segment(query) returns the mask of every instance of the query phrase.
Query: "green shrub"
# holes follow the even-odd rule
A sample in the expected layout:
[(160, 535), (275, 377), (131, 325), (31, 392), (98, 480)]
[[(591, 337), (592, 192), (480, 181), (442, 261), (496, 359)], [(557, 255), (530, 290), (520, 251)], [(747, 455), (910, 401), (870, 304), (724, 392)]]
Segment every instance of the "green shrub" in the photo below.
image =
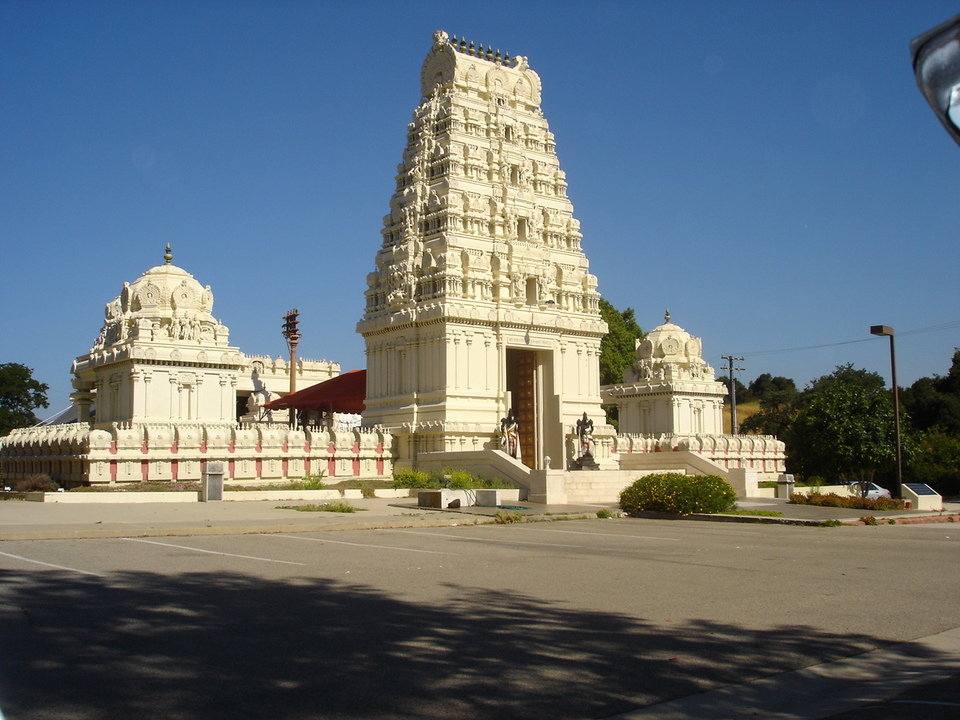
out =
[(363, 498), (372, 498), (376, 497), (375, 486), (370, 482), (359, 482), (359, 489), (361, 490), (361, 494)]
[(443, 476), (444, 486), (453, 489), (468, 489), (476, 487), (477, 481), (480, 478), (476, 478), (470, 473), (461, 469), (444, 469)]
[(859, 520), (865, 524), (863, 525), (870, 525), (875, 526), (878, 524), (877, 519), (873, 516), (862, 516)]
[(735, 505), (736, 494), (732, 487), (721, 477), (713, 475), (690, 476), (678, 473), (657, 473), (640, 478), (620, 493), (620, 506), (626, 513), (637, 513), (643, 511), (655, 511), (687, 515), (693, 513), (715, 513), (730, 509)]
[(809, 495), (795, 494), (790, 495), (789, 503), (820, 506), (825, 507), (835, 507), (855, 509), (862, 509), (879, 511), (904, 509), (904, 504), (902, 500), (889, 498), (878, 498), (874, 499), (846, 496), (842, 496), (835, 493), (822, 494), (818, 493), (813, 493)]
[(393, 483), (394, 488), (418, 488), (437, 489), (440, 487), (438, 479), (431, 477), (427, 472), (408, 469), (401, 469), (394, 472)]
[(301, 481), (292, 483), (291, 484), (295, 489), (308, 490), (318, 490), (325, 489), (326, 486), (324, 482), (325, 472), (321, 471), (322, 472), (307, 475), (303, 477)]
[(332, 501), (332, 502), (320, 504), (308, 504), (292, 506), (278, 506), (278, 509), (286, 509), (304, 512), (325, 512), (348, 513), (355, 513), (364, 508), (358, 508), (345, 501)]
[(505, 489), (513, 487), (500, 478), (489, 479), (474, 475), (466, 470), (453, 468), (445, 468), (438, 473), (430, 473), (408, 469), (397, 470), (394, 474), (393, 487), (400, 488), (440, 489), (444, 488), (457, 489)]
[(54, 492), (58, 490), (59, 485), (46, 474), (41, 473), (32, 475), (14, 483), (13, 489), (22, 492), (35, 491)]
[(496, 513), (494, 520), (496, 524), (510, 524), (523, 522), (523, 515), (520, 513), (508, 513), (501, 510)]

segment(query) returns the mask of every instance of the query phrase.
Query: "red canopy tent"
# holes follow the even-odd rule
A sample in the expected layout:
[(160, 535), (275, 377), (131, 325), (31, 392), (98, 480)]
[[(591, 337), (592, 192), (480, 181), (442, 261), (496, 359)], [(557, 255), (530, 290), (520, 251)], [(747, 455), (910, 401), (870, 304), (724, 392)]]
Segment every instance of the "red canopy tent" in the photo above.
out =
[(318, 410), (345, 413), (360, 413), (365, 409), (366, 369), (351, 371), (270, 402), (263, 406), (268, 409)]

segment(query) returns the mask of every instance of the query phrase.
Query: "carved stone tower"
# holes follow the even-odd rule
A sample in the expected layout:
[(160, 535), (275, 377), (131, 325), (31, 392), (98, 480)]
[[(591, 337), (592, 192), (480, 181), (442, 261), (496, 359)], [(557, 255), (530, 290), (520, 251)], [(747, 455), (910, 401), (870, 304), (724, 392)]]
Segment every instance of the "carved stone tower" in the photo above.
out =
[(510, 57), (438, 31), (421, 70), (422, 99), (407, 129), (407, 142), (382, 232), (383, 242), (367, 280), (366, 311), (357, 328), (365, 339), (368, 371), (365, 424), (380, 424), (395, 434), (399, 464), (417, 464), (424, 454), (497, 448), (500, 421), (512, 407), (518, 420), (522, 461), (532, 468), (543, 468), (545, 455), (554, 469), (570, 462), (576, 423), (583, 413), (600, 421), (599, 344), (607, 329), (599, 314), (597, 285), (581, 247), (581, 235), (556, 154), (554, 139), (540, 108), (541, 82), (524, 57)]

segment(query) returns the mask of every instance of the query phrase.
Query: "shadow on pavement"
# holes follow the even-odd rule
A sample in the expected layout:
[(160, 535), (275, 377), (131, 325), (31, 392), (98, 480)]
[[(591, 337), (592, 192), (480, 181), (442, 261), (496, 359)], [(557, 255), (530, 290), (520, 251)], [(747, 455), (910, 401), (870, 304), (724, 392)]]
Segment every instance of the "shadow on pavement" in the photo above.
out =
[(451, 598), (441, 606), (424, 607), (365, 587), (321, 579), (264, 580), (239, 574), (195, 573), (169, 576), (144, 572), (115, 574), (107, 581), (54, 572), (31, 573), (0, 572), (0, 707), (10, 720), (69, 718), (88, 720), (147, 717), (184, 718), (599, 718), (701, 690), (858, 653), (883, 643), (870, 636), (829, 634), (801, 625), (762, 631), (706, 621), (680, 622), (666, 629), (633, 617), (541, 602), (519, 594), (447, 586)]

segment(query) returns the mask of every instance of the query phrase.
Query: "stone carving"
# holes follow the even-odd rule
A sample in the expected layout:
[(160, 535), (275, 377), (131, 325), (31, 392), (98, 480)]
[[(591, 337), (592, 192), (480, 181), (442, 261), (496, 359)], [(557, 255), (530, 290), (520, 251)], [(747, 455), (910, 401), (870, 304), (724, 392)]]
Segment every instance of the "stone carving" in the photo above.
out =
[(579, 458), (593, 457), (594, 443), (593, 435), (594, 427), (593, 420), (588, 417), (585, 411), (582, 417), (576, 422), (577, 435), (579, 439)]
[(500, 443), (502, 450), (515, 459), (520, 460), (521, 456), (519, 433), (519, 424), (512, 407), (506, 417), (501, 419), (500, 427), (501, 437)]

